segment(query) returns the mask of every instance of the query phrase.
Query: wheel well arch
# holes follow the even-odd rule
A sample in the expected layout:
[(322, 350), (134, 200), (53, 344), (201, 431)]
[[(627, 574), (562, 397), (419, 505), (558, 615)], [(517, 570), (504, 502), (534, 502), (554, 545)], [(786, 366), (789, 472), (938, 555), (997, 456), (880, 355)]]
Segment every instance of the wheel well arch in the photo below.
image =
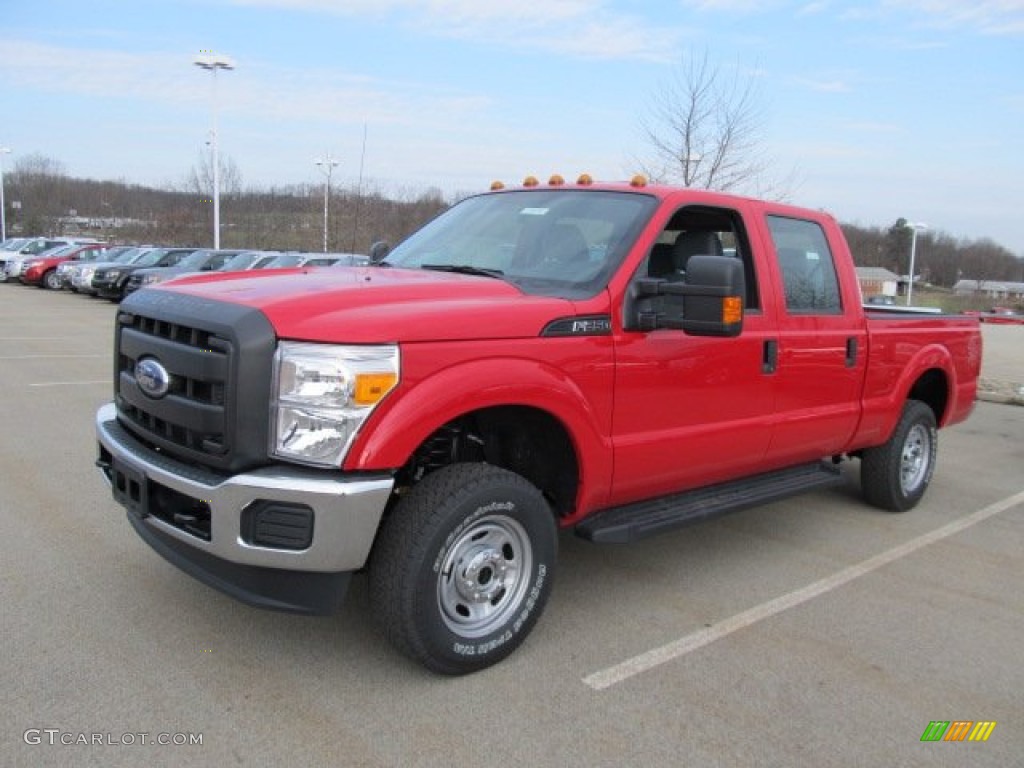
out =
[(937, 424), (942, 424), (946, 413), (950, 395), (948, 375), (940, 368), (932, 368), (919, 375), (908, 392), (908, 399), (917, 400), (926, 404), (933, 412)]
[(449, 464), (477, 461), (499, 466), (522, 476), (538, 488), (548, 501), (557, 517), (562, 518), (572, 513), (575, 508), (580, 479), (580, 463), (570, 432), (563, 423), (550, 413), (534, 406), (516, 405), (500, 405), (480, 408), (455, 417), (432, 432), (412, 453), (395, 475), (396, 495), (401, 495), (429, 473)]

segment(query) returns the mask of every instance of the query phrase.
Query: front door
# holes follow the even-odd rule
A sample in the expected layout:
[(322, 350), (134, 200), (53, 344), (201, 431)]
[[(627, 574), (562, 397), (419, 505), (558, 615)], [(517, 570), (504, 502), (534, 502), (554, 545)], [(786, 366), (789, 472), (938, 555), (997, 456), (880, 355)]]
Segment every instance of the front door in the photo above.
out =
[(751, 248), (738, 211), (702, 206), (687, 206), (677, 211), (633, 279), (646, 276), (685, 280), (685, 262), (698, 242), (700, 250), (744, 259), (747, 282), (746, 312), (742, 334), (734, 338), (695, 337), (678, 330), (620, 331), (616, 339), (615, 406), (612, 426), (615, 461), (611, 505), (700, 486), (756, 471), (770, 444), (775, 393), (775, 378), (765, 370), (766, 352), (775, 338), (773, 322), (761, 305)]

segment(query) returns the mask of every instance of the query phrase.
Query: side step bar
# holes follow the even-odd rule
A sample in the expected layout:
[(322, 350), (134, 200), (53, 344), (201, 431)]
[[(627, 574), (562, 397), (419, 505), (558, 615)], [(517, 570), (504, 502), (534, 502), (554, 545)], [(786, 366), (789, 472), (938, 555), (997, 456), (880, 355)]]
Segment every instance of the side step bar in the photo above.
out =
[(683, 527), (709, 518), (786, 498), (801, 493), (838, 484), (842, 481), (840, 468), (832, 463), (821, 461), (695, 490), (611, 508), (595, 513), (576, 526), (575, 533), (582, 538), (597, 543), (625, 543)]

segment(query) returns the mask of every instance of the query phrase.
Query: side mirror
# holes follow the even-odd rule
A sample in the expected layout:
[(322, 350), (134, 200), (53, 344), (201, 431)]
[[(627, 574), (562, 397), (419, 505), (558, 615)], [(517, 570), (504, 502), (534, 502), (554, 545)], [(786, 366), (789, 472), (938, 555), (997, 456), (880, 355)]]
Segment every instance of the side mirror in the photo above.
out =
[(745, 280), (742, 260), (733, 257), (704, 255), (690, 257), (687, 266), (685, 283), (656, 278), (644, 278), (637, 281), (629, 329), (652, 330), (660, 328), (679, 329), (690, 335), (732, 337), (739, 335), (742, 329), (744, 312)]
[(369, 260), (371, 264), (378, 264), (386, 258), (390, 251), (390, 246), (388, 242), (384, 241), (376, 241), (371, 245), (369, 253)]

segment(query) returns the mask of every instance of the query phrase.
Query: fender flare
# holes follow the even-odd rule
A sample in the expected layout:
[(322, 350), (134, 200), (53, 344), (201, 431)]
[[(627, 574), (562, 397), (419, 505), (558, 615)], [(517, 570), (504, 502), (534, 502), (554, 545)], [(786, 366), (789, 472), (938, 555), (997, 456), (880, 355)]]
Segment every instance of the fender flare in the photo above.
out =
[(942, 412), (936, 414), (936, 422), (943, 427), (949, 414), (954, 411), (957, 386), (954, 362), (948, 349), (942, 345), (937, 343), (928, 345), (916, 351), (903, 367), (900, 375), (889, 391), (891, 395), (881, 400), (875, 400), (873, 405), (866, 404), (866, 410), (860, 434), (864, 435), (865, 427), (869, 437), (874, 436), (881, 439), (871, 440), (868, 444), (881, 444), (891, 436), (901, 416), (904, 404), (909, 398), (914, 385), (929, 371), (937, 370), (944, 374), (947, 382), (946, 391), (946, 405)]
[(580, 474), (580, 489), (586, 489), (587, 498), (578, 497), (578, 505), (587, 507), (606, 496), (612, 474), (612, 453), (609, 433), (611, 414), (599, 414), (573, 379), (557, 368), (539, 361), (517, 357), (493, 357), (457, 364), (395, 391), (383, 402), (362, 427), (344, 462), (346, 471), (377, 471), (401, 467), (424, 441), (441, 426), (465, 414), (492, 407), (507, 406), (531, 407), (548, 413), (563, 426), (576, 453)]

